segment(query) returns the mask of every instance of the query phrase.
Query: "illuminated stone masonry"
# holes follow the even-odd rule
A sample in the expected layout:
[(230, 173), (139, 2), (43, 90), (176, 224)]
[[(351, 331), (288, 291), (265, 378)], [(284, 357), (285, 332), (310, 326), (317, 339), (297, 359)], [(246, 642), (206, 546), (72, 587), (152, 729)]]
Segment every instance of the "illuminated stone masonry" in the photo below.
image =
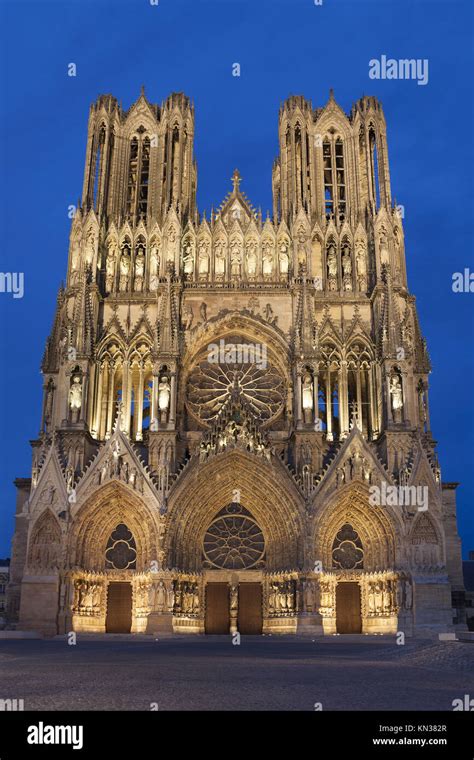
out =
[(199, 213), (196, 204), (197, 167), (193, 155), (194, 109), (186, 95), (173, 93), (162, 105), (151, 104), (143, 93), (127, 112), (112, 95), (101, 96), (90, 108), (82, 200), (71, 225), (67, 281), (58, 294), (55, 318), (42, 363), (44, 396), (39, 436), (34, 440), (31, 478), (17, 479), (18, 500), (8, 601), (9, 625), (46, 632), (228, 633), (377, 633), (446, 631), (465, 624), (459, 538), (456, 530), (455, 483), (443, 483), (430, 426), (428, 388), (430, 363), (407, 282), (402, 221), (391, 197), (385, 120), (380, 102), (363, 96), (346, 116), (331, 94), (326, 106), (316, 109), (302, 97), (290, 97), (279, 110), (279, 153), (272, 170), (273, 210), (264, 218), (245, 195), (236, 169), (228, 195), (212, 214)]

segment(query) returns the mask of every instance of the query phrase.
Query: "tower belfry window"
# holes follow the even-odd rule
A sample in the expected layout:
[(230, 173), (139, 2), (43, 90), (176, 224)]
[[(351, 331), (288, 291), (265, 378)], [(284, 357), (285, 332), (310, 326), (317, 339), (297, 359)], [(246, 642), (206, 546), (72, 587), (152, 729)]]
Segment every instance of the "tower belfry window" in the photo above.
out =
[(334, 202), (333, 181), (332, 163), (331, 146), (328, 140), (325, 140), (323, 144), (323, 160), (324, 182), (325, 209), (326, 215), (332, 215), (334, 211)]
[(150, 141), (147, 136), (143, 142), (142, 149), (140, 176), (138, 211), (139, 216), (140, 214), (146, 215), (148, 199), (149, 175), (150, 149)]
[(335, 145), (335, 160), (336, 172), (337, 194), (338, 212), (343, 215), (345, 214), (346, 206), (346, 190), (345, 183), (344, 160), (342, 139), (337, 139)]
[(99, 133), (95, 158), (94, 174), (93, 176), (94, 180), (93, 191), (93, 206), (97, 209), (98, 200), (101, 177), (102, 177), (104, 160), (105, 158), (104, 154), (105, 132), (104, 128), (102, 127)]
[(135, 217), (145, 216), (147, 212), (149, 179), (150, 152), (150, 137), (142, 135), (144, 131), (142, 127), (138, 132), (140, 136), (132, 139), (130, 145), (129, 169), (128, 176), (127, 212), (130, 216)]
[(172, 151), (171, 162), (171, 175), (170, 179), (171, 203), (177, 199), (178, 195), (179, 171), (180, 152), (179, 150), (180, 138), (178, 126), (175, 126), (172, 135), (172, 143), (171, 147)]
[(299, 203), (302, 203), (304, 198), (304, 190), (303, 163), (302, 140), (301, 129), (298, 124), (295, 129), (295, 154), (296, 164), (295, 168), (297, 188), (297, 194)]
[(137, 180), (138, 158), (138, 141), (136, 137), (131, 140), (130, 151), (128, 185), (128, 192), (127, 209), (128, 213), (133, 214), (135, 208), (136, 198)]
[(377, 144), (375, 132), (372, 127), (369, 132), (370, 161), (372, 194), (376, 209), (380, 207), (379, 171), (378, 162)]
[(340, 220), (345, 217), (346, 209), (346, 190), (344, 160), (343, 143), (341, 138), (333, 139), (326, 138), (323, 143), (323, 165), (325, 210), (326, 216), (330, 218), (333, 215), (339, 216)]

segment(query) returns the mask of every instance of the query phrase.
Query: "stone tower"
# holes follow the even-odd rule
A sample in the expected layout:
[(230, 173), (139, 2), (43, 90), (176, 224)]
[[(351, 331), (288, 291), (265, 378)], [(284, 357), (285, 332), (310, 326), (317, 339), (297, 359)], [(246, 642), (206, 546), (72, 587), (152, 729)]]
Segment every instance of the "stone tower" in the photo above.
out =
[(430, 426), (428, 393), (429, 359), (407, 283), (402, 218), (391, 197), (385, 117), (376, 98), (362, 97), (347, 116), (331, 94), (325, 107), (316, 109), (301, 96), (291, 96), (279, 110), (279, 154), (272, 171), (273, 214), (264, 220), (241, 189), (242, 179), (236, 169), (229, 194), (209, 217), (196, 207), (197, 168), (193, 157), (194, 109), (186, 95), (174, 92), (161, 106), (150, 103), (143, 92), (128, 112), (110, 95), (101, 96), (90, 110), (82, 200), (72, 221), (66, 287), (60, 290), (52, 329), (43, 359), (44, 397), (40, 431), (33, 443), (32, 478), (17, 480), (18, 498), (9, 601), (10, 624), (51, 633), (68, 631), (283, 632), (379, 632), (442, 630), (464, 623), (460, 544), (456, 528), (455, 483), (443, 483)]

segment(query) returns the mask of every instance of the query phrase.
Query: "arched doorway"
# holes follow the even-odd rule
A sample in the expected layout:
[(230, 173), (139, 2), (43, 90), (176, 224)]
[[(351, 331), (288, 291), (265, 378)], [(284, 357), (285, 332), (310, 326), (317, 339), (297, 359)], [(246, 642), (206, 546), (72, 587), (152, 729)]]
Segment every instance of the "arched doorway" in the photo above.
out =
[(360, 587), (359, 583), (350, 581), (342, 581), (337, 584), (336, 589), (336, 627), (337, 633), (346, 634), (354, 634), (361, 633), (362, 629), (361, 606), (361, 602)]
[[(108, 586), (107, 594), (106, 633), (130, 633), (132, 622), (132, 586), (130, 582), (116, 581), (111, 581)], [(136, 543), (133, 535), (125, 523), (119, 523), (111, 533), (107, 543), (105, 555), (105, 563), (106, 569), (114, 571), (136, 570)]]
[(265, 566), (265, 540), (262, 531), (250, 512), (237, 502), (233, 502), (220, 511), (208, 527), (203, 540), (203, 567), (209, 570), (210, 579), (214, 573), (219, 577), (218, 581), (209, 580), (206, 585), (206, 605), (205, 628), (206, 633), (227, 633), (237, 631), (243, 635), (261, 634), (263, 625), (262, 602), (262, 583), (245, 577), (247, 573), (254, 574)]
[[(352, 581), (342, 581), (336, 585), (336, 629), (338, 633), (361, 633), (362, 628), (361, 607), (361, 597), (359, 583)], [(350, 523), (345, 523), (338, 531), (333, 542), (332, 551), (333, 567), (345, 572), (349, 572), (362, 569), (364, 561), (364, 549), (359, 534)]]
[(132, 621), (132, 587), (130, 582), (112, 582), (108, 584), (107, 599), (106, 633), (130, 633)]

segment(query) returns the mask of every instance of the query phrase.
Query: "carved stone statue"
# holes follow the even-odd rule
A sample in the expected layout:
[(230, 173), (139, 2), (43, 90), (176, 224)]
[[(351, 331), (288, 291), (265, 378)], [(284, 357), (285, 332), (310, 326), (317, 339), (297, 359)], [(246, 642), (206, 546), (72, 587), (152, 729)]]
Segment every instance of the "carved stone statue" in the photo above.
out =
[(137, 291), (141, 291), (143, 288), (144, 275), (145, 263), (145, 257), (144, 250), (141, 245), (138, 249), (135, 261), (135, 266), (134, 289)]
[(170, 402), (170, 383), (169, 379), (166, 375), (162, 375), (158, 387), (158, 395), (159, 407), (162, 412), (166, 412), (169, 408)]
[(206, 302), (203, 301), (200, 306), (200, 316), (203, 323), (207, 323), (207, 306)]
[(352, 261), (349, 246), (344, 246), (342, 258), (341, 262), (342, 266), (343, 274), (343, 284), (345, 290), (352, 290)]
[(233, 241), (230, 246), (230, 254), (231, 276), (233, 278), (239, 278), (241, 274), (241, 262), (242, 260), (241, 245), (239, 241)]
[(82, 379), (79, 374), (75, 374), (72, 379), (72, 382), (69, 393), (69, 405), (71, 410), (80, 410), (82, 403)]
[(230, 610), (235, 612), (238, 608), (238, 585), (232, 584), (230, 588)]
[(199, 592), (197, 584), (195, 585), (194, 586), (193, 593), (192, 610), (193, 614), (199, 614), (200, 608), (200, 603)]
[(389, 581), (387, 581), (383, 584), (382, 595), (382, 609), (385, 614), (389, 613), (391, 609), (391, 597), (390, 590)]
[(382, 229), (380, 235), (379, 239), (380, 259), (382, 265), (389, 265), (389, 254), (387, 237), (384, 229)]
[(172, 262), (170, 263), (176, 264), (176, 254), (178, 243), (178, 239), (176, 231), (174, 227), (171, 227), (168, 232), (167, 241), (167, 245), (166, 258), (167, 262)]
[(304, 412), (309, 411), (313, 409), (313, 383), (311, 375), (308, 371), (303, 375), (302, 382), (302, 406)]
[(150, 255), (150, 276), (149, 285), (151, 291), (157, 291), (158, 285), (160, 262), (159, 249), (158, 245), (155, 241), (151, 246)]
[(183, 263), (184, 275), (189, 279), (193, 277), (194, 271), (194, 250), (192, 245), (190, 241), (186, 242), (183, 259)]
[(308, 237), (303, 229), (301, 228), (298, 233), (297, 239), (298, 241), (297, 258), (299, 267), (307, 265), (308, 253)]
[(280, 245), (279, 250), (279, 263), (280, 275), (285, 277), (288, 273), (289, 269), (289, 260), (288, 245), (284, 240)]
[(226, 254), (225, 249), (225, 245), (223, 241), (218, 241), (215, 246), (215, 274), (217, 279), (223, 279), (225, 275), (225, 258)]
[(131, 264), (130, 261), (130, 256), (127, 248), (123, 248), (120, 260), (120, 271), (119, 288), (122, 293), (127, 290), (130, 273)]
[(400, 416), (401, 409), (403, 408), (403, 392), (399, 377), (395, 375), (390, 378), (390, 388), (391, 404), (393, 413), (396, 421)]
[(107, 292), (111, 292), (113, 288), (115, 271), (116, 259), (116, 246), (115, 242), (110, 242), (108, 250), (106, 260), (106, 288)]
[(66, 489), (69, 494), (73, 489), (74, 487), (74, 469), (71, 464), (68, 464), (65, 471), (66, 479)]
[(289, 612), (295, 612), (295, 597), (293, 589), (293, 585), (291, 581), (286, 584), (285, 592), (286, 600), (286, 607)]
[(337, 259), (335, 247), (332, 243), (328, 248), (327, 259), (327, 270), (328, 282), (329, 290), (337, 290)]
[(87, 235), (85, 251), (85, 263), (90, 266), (94, 260), (95, 250), (95, 237), (94, 233), (91, 229)]
[(208, 241), (202, 241), (199, 243), (198, 262), (198, 271), (200, 279), (207, 279), (209, 272), (209, 245)]
[(256, 274), (257, 268), (257, 256), (256, 252), (257, 246), (255, 241), (248, 241), (246, 248), (246, 262), (247, 274), (250, 278), (254, 278)]
[(271, 323), (276, 324), (277, 317), (274, 316), (273, 310), (270, 303), (267, 303), (264, 308), (263, 311), (264, 316), (267, 321)]
[(190, 584), (186, 584), (184, 598), (184, 613), (191, 614), (193, 610), (193, 604), (194, 598), (192, 586)]
[(194, 316), (193, 308), (191, 304), (187, 304), (184, 315), (183, 324), (185, 330), (190, 330), (193, 322)]
[(369, 615), (375, 615), (376, 611), (375, 596), (375, 583), (368, 583), (368, 607)]
[(365, 244), (363, 240), (360, 239), (355, 242), (355, 250), (356, 266), (358, 287), (361, 292), (365, 292), (367, 289), (367, 273), (366, 250)]
[(158, 612), (162, 613), (165, 608), (166, 602), (166, 590), (164, 584), (161, 579), (156, 590), (156, 608)]
[(311, 581), (307, 581), (304, 583), (303, 594), (304, 608), (306, 612), (310, 612), (314, 611), (315, 597), (314, 590), (314, 586)]
[(173, 613), (174, 609), (175, 598), (175, 594), (173, 586), (173, 582), (171, 582), (167, 588), (167, 605), (168, 611), (169, 613)]
[(375, 599), (375, 610), (377, 614), (383, 613), (383, 592), (382, 583), (378, 582), (375, 585), (375, 589), (374, 593)]
[(263, 274), (264, 278), (270, 278), (273, 276), (274, 264), (274, 258), (273, 243), (267, 240), (263, 243), (262, 248), (262, 260)]
[(277, 604), (278, 590), (278, 586), (275, 584), (271, 584), (269, 592), (268, 601), (269, 613), (275, 613), (278, 608)]

